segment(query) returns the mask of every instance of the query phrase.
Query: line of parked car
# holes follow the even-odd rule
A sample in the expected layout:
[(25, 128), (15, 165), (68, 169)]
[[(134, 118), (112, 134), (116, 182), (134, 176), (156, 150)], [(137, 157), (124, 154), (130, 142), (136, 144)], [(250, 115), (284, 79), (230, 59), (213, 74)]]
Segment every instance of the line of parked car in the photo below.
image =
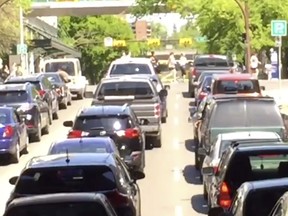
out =
[[(209, 211), (208, 216), (270, 216), (286, 215), (287, 211), (288, 171), (288, 154), (287, 135), (287, 129), (280, 111), (273, 98), (266, 96), (264, 92), (265, 88), (260, 86), (258, 80), (247, 74), (235, 74), (228, 70), (218, 70), (214, 68), (218, 58), (213, 58), (212, 67), (207, 67), (194, 78), (195, 94), (195, 106), (190, 107), (190, 116), (188, 120), (193, 123), (194, 129), (195, 161), (195, 168), (201, 171), (201, 179), (203, 183), (203, 196), (207, 200)], [(207, 66), (212, 57), (200, 56)], [(220, 58), (219, 62), (223, 62), (223, 58)], [(201, 62), (197, 58), (194, 62)]]
[(165, 122), (168, 115), (167, 104), (167, 97), (169, 86), (163, 86), (149, 59), (141, 58), (122, 58), (112, 62), (107, 74), (96, 87), (94, 93), (86, 93), (86, 97), (92, 97), (91, 106), (80, 109), (73, 120), (64, 121), (63, 125), (70, 128), (66, 139), (58, 140), (52, 143), (46, 156), (35, 157), (30, 160), (18, 176), (10, 178), (9, 183), (15, 186), (8, 201), (5, 216), (42, 215), (73, 215), (78, 216), (86, 214), (104, 216), (141, 216), (141, 200), (140, 191), (137, 181), (145, 177), (145, 149), (153, 147), (161, 147), (161, 125)]

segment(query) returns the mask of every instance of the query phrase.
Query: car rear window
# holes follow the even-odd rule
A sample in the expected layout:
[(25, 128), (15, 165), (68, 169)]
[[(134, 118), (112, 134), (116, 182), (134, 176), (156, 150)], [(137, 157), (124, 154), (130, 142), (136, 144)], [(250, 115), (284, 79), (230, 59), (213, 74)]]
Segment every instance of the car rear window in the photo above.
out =
[(221, 58), (211, 57), (203, 58), (205, 57), (201, 58), (196, 58), (194, 62), (194, 66), (201, 66), (199, 67), (203, 66), (207, 67), (211, 66), (218, 67), (229, 67), (229, 64), (227, 60)]
[(152, 73), (148, 64), (129, 63), (128, 63), (126, 64), (115, 64), (113, 65), (111, 70), (110, 75), (124, 75), (141, 74), (152, 74)]
[(100, 141), (98, 140), (92, 143), (84, 143), (86, 142), (80, 143), (70, 143), (58, 145), (57, 144), (53, 146), (54, 147), (50, 150), (49, 154), (59, 154), (66, 153), (68, 149), (69, 154), (70, 153), (108, 153), (112, 152), (112, 150), (108, 144), (104, 140)]
[(93, 130), (93, 128), (99, 128), (103, 127), (105, 131), (106, 130), (110, 131), (121, 130), (126, 129), (131, 127), (130, 120), (129, 122), (128, 116), (122, 115), (120, 116), (79, 116), (76, 120), (73, 129), (75, 130), (79, 130), (86, 131)]
[(20, 177), (15, 188), (15, 193), (20, 194), (49, 194), (54, 193), (77, 192), (93, 192), (109, 190), (113, 190), (116, 188), (116, 184), (114, 175), (110, 168), (105, 166), (90, 166), (78, 167), (69, 166), (65, 167), (46, 168), (34, 169), (29, 169), (25, 171)]
[(244, 213), (245, 216), (260, 216), (269, 215), (275, 205), (280, 197), (288, 190), (288, 185), (284, 186), (284, 184), (282, 187), (258, 189), (250, 191), (247, 197), (245, 202)]
[(213, 89), (213, 91), (214, 95), (216, 93), (221, 94), (226, 93), (230, 91), (237, 91), (237, 93), (255, 93), (260, 92), (260, 88), (259, 85), (258, 80), (220, 80), (218, 82), (217, 80), (215, 87), (217, 88)]
[(118, 96), (137, 95), (153, 95), (153, 91), (151, 87), (148, 82), (110, 82), (108, 83), (103, 83), (100, 88), (98, 95), (101, 96)]
[(237, 100), (231, 101), (230, 100), (223, 102), (219, 102), (214, 109), (211, 117), (210, 122), (211, 127), (283, 127), (283, 121), (280, 113), (278, 108), (274, 102), (272, 101), (245, 100)]
[(38, 91), (42, 89), (41, 86), (40, 81), (33, 81), (33, 82), (28, 80), (10, 81), (9, 80), (4, 83), (15, 84), (23, 84), (28, 82), (29, 83), (33, 84), (36, 88)]
[(105, 207), (102, 205), (96, 202), (62, 202), (60, 203), (49, 203), (45, 204), (41, 203), (42, 204), (28, 205), (16, 206), (8, 210), (5, 214), (5, 216), (60, 216), (86, 216), (90, 215), (101, 216), (109, 216), (106, 212)]
[(45, 74), (45, 78), (46, 76), (48, 80), (52, 83), (61, 83), (62, 81), (60, 76), (56, 73), (54, 74)]
[(0, 99), (1, 103), (16, 103), (27, 102), (28, 98), (28, 95), (26, 91), (0, 91)]

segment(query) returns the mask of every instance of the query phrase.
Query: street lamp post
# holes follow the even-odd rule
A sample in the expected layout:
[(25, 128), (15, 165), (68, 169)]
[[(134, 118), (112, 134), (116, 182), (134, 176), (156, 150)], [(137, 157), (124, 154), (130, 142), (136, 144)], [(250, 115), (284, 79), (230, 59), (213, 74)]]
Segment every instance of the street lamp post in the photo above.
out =
[(246, 71), (251, 72), (250, 67), (251, 48), (250, 43), (250, 23), (249, 19), (250, 15), (249, 6), (247, 0), (245, 0), (244, 5), (238, 0), (234, 0), (237, 4), (241, 10), (244, 19), (245, 27), (245, 34), (246, 38), (245, 42), (246, 56), (245, 54), (246, 67)]

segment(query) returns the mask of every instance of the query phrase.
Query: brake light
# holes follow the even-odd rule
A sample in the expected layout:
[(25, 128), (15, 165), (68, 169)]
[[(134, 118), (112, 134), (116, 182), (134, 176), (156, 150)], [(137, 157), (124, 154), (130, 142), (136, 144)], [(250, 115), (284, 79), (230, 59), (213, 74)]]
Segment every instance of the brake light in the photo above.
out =
[(107, 197), (111, 203), (113, 207), (118, 206), (129, 205), (129, 197), (127, 195), (119, 193), (118, 191), (114, 191), (112, 192), (107, 194)]
[(12, 126), (8, 125), (6, 126), (5, 127), (3, 134), (3, 138), (11, 138), (13, 136), (14, 132), (14, 128)]
[(39, 90), (39, 93), (42, 98), (45, 94), (47, 92), (44, 90)]
[(218, 198), (218, 202), (220, 206), (220, 207), (225, 208), (229, 208), (231, 205), (232, 200), (231, 199), (230, 194), (230, 190), (226, 182), (223, 182), (220, 187), (220, 192)]
[(154, 116), (158, 118), (159, 116), (160, 118), (160, 111), (161, 113), (160, 108), (160, 104), (155, 104), (154, 107)]
[(68, 137), (69, 138), (80, 138), (84, 136), (86, 136), (90, 133), (84, 131), (78, 130), (71, 130), (70, 132), (69, 130)]
[(125, 137), (131, 139), (132, 138), (139, 137), (139, 130), (135, 128), (128, 128), (130, 129), (126, 129), (125, 132)]

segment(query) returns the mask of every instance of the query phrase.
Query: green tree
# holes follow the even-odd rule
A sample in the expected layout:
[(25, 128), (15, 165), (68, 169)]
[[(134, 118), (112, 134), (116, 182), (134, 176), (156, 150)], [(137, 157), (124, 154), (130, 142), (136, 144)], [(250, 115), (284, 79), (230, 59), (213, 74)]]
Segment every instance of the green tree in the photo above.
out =
[(130, 40), (134, 39), (134, 35), (130, 26), (127, 22), (115, 16), (88, 16), (86, 17), (65, 17), (61, 18), (59, 23), (60, 31), (59, 33), (61, 38), (66, 42), (78, 49), (82, 52), (82, 65), (84, 73), (90, 80), (93, 83), (97, 83), (102, 78), (110, 63), (116, 58), (120, 57), (125, 49), (129, 49), (133, 55), (137, 55), (141, 54), (141, 46), (137, 43), (128, 43), (126, 48), (108, 48), (104, 47), (103, 41), (105, 37), (111, 37), (117, 40)]
[(151, 26), (152, 33), (151, 37), (153, 38), (166, 39), (167, 37), (167, 30), (165, 26), (160, 23), (152, 23)]

